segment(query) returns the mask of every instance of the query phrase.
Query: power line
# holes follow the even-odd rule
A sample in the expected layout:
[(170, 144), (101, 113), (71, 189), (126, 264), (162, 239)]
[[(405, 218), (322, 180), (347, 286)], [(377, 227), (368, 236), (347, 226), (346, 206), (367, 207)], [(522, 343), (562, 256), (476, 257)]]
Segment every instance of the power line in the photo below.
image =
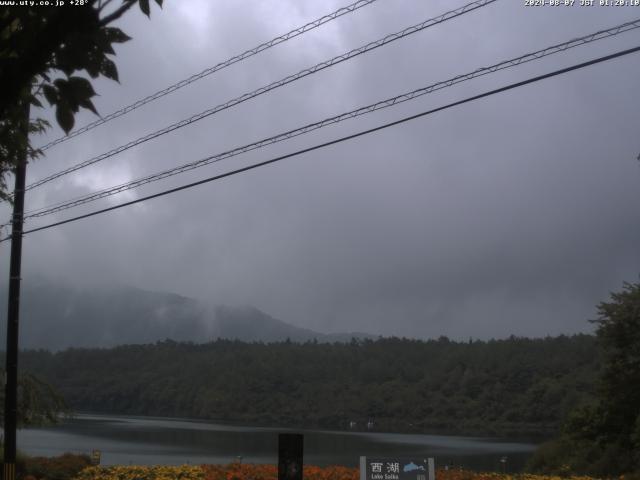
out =
[[(24, 231), (23, 234), (28, 234), (84, 219), (111, 211), (187, 189), (271, 164), (289, 158), (357, 138), (366, 135), (447, 109), (487, 97), (553, 77), (640, 51), (640, 45), (633, 48), (621, 51), (535, 77), (476, 95), (446, 105), (362, 131), (327, 142), (303, 149), (265, 161), (174, 188), (144, 197), (74, 217), (61, 221)], [(12, 237), (8, 236), (0, 239), (1, 243)]]
[(403, 30), (389, 35), (326, 61), (320, 63), (253, 91), (242, 95), (217, 106), (199, 113), (113, 149), (98, 156), (92, 158), (30, 184), (25, 188), (29, 190), (35, 188), (60, 177), (101, 161), (141, 144), (203, 119), (219, 112), (235, 106), (248, 100), (340, 63), (435, 25), (457, 17), (492, 3), (497, 0), (476, 0), (464, 6), (407, 28)]
[(464, 74), (406, 93), (393, 97), (292, 130), (214, 155), (175, 167), (125, 183), (107, 188), (99, 191), (28, 212), (24, 218), (40, 217), (55, 213), (129, 190), (156, 181), (198, 168), (282, 141), (334, 124), (379, 110), (393, 106), (474, 78), (519, 65), (570, 49), (575, 47), (620, 34), (640, 27), (640, 18), (606, 29), (602, 30), (530, 53)]
[(174, 92), (207, 76), (246, 59), (316, 28), (322, 25), (373, 3), (378, 0), (359, 0), (353, 3), (286, 33), (261, 44), (240, 54), (230, 58), (165, 88), (86, 125), (66, 135), (56, 139), (39, 148), (43, 151), (68, 140), (139, 108), (144, 105)]

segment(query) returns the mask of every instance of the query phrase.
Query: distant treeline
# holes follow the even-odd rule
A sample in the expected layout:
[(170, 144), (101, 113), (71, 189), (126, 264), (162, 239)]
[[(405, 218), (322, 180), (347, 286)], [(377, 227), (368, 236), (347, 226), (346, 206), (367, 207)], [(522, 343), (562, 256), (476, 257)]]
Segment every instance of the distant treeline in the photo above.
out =
[(278, 426), (314, 427), (346, 429), (352, 421), (361, 429), (372, 419), (375, 430), (507, 435), (514, 434), (552, 434), (558, 429), (569, 410), (592, 398), (599, 366), (598, 350), (595, 337), (587, 335), (539, 339), (511, 338), (505, 340), (454, 342), (444, 338), (428, 341), (391, 338), (330, 344), (281, 342), (268, 344), (221, 340), (204, 344), (178, 343), (169, 340), (150, 345), (132, 345), (106, 349), (70, 349), (62, 352), (26, 351), (21, 353), (20, 368), (48, 382), (63, 395), (73, 410), (109, 413), (185, 417)]

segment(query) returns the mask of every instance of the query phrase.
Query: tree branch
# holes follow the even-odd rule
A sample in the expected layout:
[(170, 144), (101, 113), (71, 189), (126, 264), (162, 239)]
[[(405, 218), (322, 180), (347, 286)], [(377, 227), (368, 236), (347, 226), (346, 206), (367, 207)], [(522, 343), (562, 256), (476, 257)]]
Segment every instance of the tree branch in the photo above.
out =
[(98, 7), (98, 11), (101, 12), (111, 3), (112, 3), (113, 0), (106, 0), (103, 2), (100, 0)]
[(99, 21), (100, 26), (105, 26), (119, 18), (134, 5), (137, 3), (137, 0), (124, 0), (123, 5), (113, 12)]
[(91, 9), (73, 8), (68, 11), (64, 9), (54, 9), (41, 30), (35, 33), (36, 37), (43, 40), (36, 43), (30, 42), (18, 50), (19, 56), (15, 58), (3, 59), (3, 65), (2, 78), (3, 88), (0, 92), (0, 119), (4, 115), (8, 107), (20, 96), (22, 88), (30, 83), (33, 78), (40, 73), (55, 52), (71, 32), (78, 31), (79, 27), (88, 28), (91, 23), (95, 23), (97, 14)]

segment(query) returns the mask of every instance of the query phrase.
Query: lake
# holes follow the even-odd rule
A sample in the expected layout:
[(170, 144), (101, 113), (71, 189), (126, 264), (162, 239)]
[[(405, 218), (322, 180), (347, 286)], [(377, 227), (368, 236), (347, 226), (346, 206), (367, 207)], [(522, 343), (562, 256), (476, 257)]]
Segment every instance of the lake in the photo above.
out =
[(29, 455), (52, 456), (67, 452), (89, 454), (94, 448), (102, 452), (102, 464), (120, 464), (127, 465), (229, 463), (241, 456), (244, 463), (277, 463), (277, 447), (278, 433), (295, 432), (304, 434), (304, 464), (357, 466), (361, 455), (384, 457), (420, 455), (435, 457), (437, 466), (452, 465), (456, 468), (462, 466), (480, 470), (502, 470), (500, 459), (506, 457), (506, 471), (519, 471), (535, 448), (533, 443), (486, 438), (438, 435), (340, 431), (298, 430), (238, 426), (181, 419), (125, 416), (80, 414), (55, 426), (44, 428), (19, 430), (18, 435), (18, 448)]

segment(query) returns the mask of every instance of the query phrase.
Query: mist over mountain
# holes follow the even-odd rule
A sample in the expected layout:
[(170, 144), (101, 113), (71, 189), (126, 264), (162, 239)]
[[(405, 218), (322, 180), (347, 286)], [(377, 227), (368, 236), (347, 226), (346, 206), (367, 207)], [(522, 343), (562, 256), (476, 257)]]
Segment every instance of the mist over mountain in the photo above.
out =
[[(147, 291), (129, 286), (97, 286), (72, 287), (39, 279), (23, 285), (21, 295), (20, 346), (24, 349), (37, 349), (60, 350), (72, 347), (111, 347), (123, 344), (140, 344), (153, 343), (167, 339), (200, 343), (220, 338), (268, 342), (289, 340), (299, 342), (316, 339), (320, 342), (335, 341), (349, 341), (352, 337), (363, 338), (374, 338), (370, 335), (355, 333), (325, 334), (297, 327), (276, 319), (253, 307), (209, 306), (197, 300), (172, 293)], [(0, 307), (6, 313), (7, 285), (0, 288), (1, 302)], [(1, 341), (5, 343), (6, 331), (2, 328), (0, 334)]]

